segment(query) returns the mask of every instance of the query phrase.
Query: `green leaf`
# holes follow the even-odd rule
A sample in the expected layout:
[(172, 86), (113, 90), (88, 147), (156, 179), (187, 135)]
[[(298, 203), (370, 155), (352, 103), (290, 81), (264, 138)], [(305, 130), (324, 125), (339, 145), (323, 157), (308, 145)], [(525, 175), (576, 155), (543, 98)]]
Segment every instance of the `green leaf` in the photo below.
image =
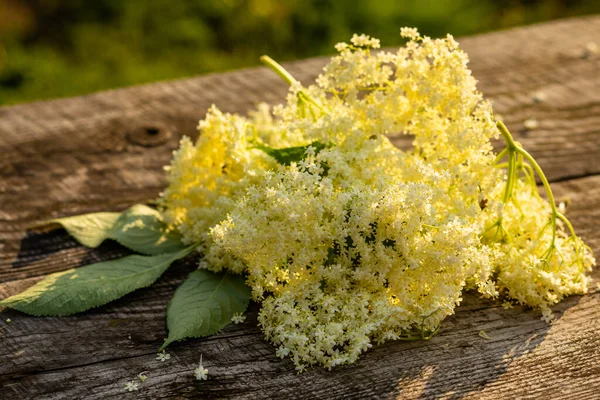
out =
[(54, 223), (62, 225), (64, 229), (80, 243), (87, 247), (94, 248), (99, 246), (104, 240), (108, 238), (111, 230), (114, 225), (119, 218), (121, 214), (112, 212), (100, 212), (95, 213), (56, 219), (44, 222), (37, 225), (40, 226)]
[(233, 315), (245, 311), (249, 303), (251, 293), (242, 276), (225, 273), (214, 273), (204, 270), (196, 270), (190, 274), (186, 280), (176, 291), (167, 308), (167, 325), (169, 334), (160, 350), (164, 349), (170, 343), (187, 338), (208, 336), (215, 333), (230, 323)]
[(72, 236), (80, 243), (87, 247), (93, 248), (98, 247), (105, 239), (112, 239), (137, 252), (150, 255), (154, 255), (178, 251), (185, 248), (178, 235), (166, 231), (159, 211), (144, 205), (135, 205), (121, 214), (104, 212), (88, 214), (50, 220), (45, 223), (56, 223), (62, 225), (67, 231)]
[(19, 294), (0, 301), (0, 307), (9, 307), (34, 316), (63, 316), (70, 315), (103, 305), (119, 298), (137, 289), (149, 286), (176, 260), (184, 257), (193, 250), (192, 246), (177, 252), (154, 256), (147, 256), (133, 255), (118, 259), (94, 264), (49, 275), (41, 281)]
[(298, 162), (304, 159), (306, 155), (306, 150), (310, 147), (315, 148), (315, 154), (328, 147), (328, 146), (318, 141), (314, 141), (308, 145), (302, 146), (275, 149), (265, 145), (259, 144), (256, 147), (277, 160), (279, 164), (289, 166), (293, 162)]
[(118, 219), (110, 231), (108, 238), (115, 240), (124, 246), (141, 253), (145, 254), (154, 255), (179, 251), (185, 247), (181, 241), (179, 236), (172, 232), (165, 232), (165, 227), (160, 212), (147, 206), (138, 204), (125, 211)]

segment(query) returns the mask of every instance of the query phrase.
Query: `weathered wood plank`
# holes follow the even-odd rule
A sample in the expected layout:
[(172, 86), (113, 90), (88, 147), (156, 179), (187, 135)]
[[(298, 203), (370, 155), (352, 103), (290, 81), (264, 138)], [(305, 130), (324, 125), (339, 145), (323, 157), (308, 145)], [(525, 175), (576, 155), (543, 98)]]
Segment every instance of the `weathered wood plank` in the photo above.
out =
[[(593, 285), (590, 295), (572, 297), (555, 308), (559, 318), (552, 326), (540, 321), (537, 313), (519, 308), (505, 310), (496, 303), (469, 296), (454, 316), (445, 321), (442, 331), (430, 341), (413, 343), (393, 342), (378, 346), (364, 355), (358, 363), (329, 372), (316, 368), (297, 377), (290, 362), (277, 359), (272, 348), (264, 342), (256, 323), (257, 305), (253, 306), (246, 323), (226, 328), (222, 333), (211, 338), (175, 344), (170, 351), (174, 358), (165, 364), (155, 360), (155, 352), (164, 334), (164, 308), (168, 299), (193, 264), (189, 263), (173, 269), (154, 287), (139, 291), (105, 307), (75, 317), (39, 319), (11, 311), (4, 314), (14, 320), (0, 332), (0, 359), (7, 361), (0, 366), (0, 380), (13, 395), (43, 394), (53, 398), (82, 398), (99, 399), (122, 396), (124, 382), (140, 372), (148, 371), (149, 379), (144, 386), (144, 395), (150, 398), (167, 398), (192, 395), (213, 397), (228, 396), (239, 398), (359, 398), (397, 396), (413, 398), (423, 394), (433, 397), (450, 394), (476, 396), (492, 399), (510, 395), (536, 398), (544, 393), (556, 398), (573, 398), (567, 393), (561, 395), (557, 388), (574, 390), (583, 398), (593, 399), (597, 392), (591, 392), (586, 396), (579, 388), (600, 386), (600, 293)], [(593, 229), (599, 213), (600, 195), (600, 175), (558, 183), (555, 187), (559, 196), (570, 196), (574, 202), (569, 215), (595, 250), (600, 250), (600, 232)], [(210, 371), (211, 379), (198, 385), (191, 375), (200, 353)], [(477, 336), (482, 328), (493, 338), (489, 341)], [(595, 281), (600, 278), (600, 269), (594, 272)]]
[[(164, 306), (177, 286), (194, 267), (192, 259), (177, 264), (152, 288), (141, 290), (102, 308), (71, 318), (34, 318), (12, 311), (3, 312), (0, 327), (0, 398), (95, 399), (118, 398), (395, 398), (468, 398), (537, 397), (595, 399), (600, 391), (600, 292), (593, 283), (590, 294), (571, 298), (557, 306), (558, 320), (550, 326), (539, 320), (539, 314), (519, 308), (505, 310), (496, 303), (468, 296), (455, 315), (445, 322), (441, 333), (428, 342), (394, 342), (374, 347), (355, 364), (328, 372), (316, 367), (298, 377), (289, 361), (277, 359), (256, 326), (257, 305), (253, 305), (246, 323), (229, 327), (217, 336), (173, 345), (171, 349), (172, 359), (163, 363), (155, 360), (155, 352), (165, 334)], [(287, 88), (272, 72), (260, 68), (106, 92), (83, 97), (0, 108), (0, 298), (16, 293), (45, 274), (127, 254), (121, 247), (109, 242), (92, 252), (79, 246), (62, 231), (25, 236), (25, 227), (32, 222), (51, 217), (103, 210), (121, 210), (136, 202), (154, 198), (166, 183), (162, 170), (182, 133), (194, 137), (197, 121), (212, 102), (229, 111), (244, 112), (259, 101), (278, 102)], [(587, 43), (600, 40), (600, 17), (590, 17), (477, 36), (459, 40), (472, 59), (471, 66), (482, 90), (514, 132), (520, 132), (524, 119), (537, 118), (540, 128), (516, 135), (548, 172), (559, 198), (568, 196), (572, 201), (568, 213), (580, 235), (600, 254), (600, 174), (600, 56), (585, 51)], [(321, 58), (288, 64), (290, 70), (305, 83), (314, 78), (325, 61)], [(147, 370), (149, 378), (134, 395), (123, 392), (124, 382)], [(201, 352), (210, 380), (197, 384), (192, 374)], [(533, 98), (533, 93), (544, 92), (546, 100), (537, 104)], [(477, 335), (483, 328), (493, 339), (488, 341)], [(402, 137), (395, 142), (407, 145)]]

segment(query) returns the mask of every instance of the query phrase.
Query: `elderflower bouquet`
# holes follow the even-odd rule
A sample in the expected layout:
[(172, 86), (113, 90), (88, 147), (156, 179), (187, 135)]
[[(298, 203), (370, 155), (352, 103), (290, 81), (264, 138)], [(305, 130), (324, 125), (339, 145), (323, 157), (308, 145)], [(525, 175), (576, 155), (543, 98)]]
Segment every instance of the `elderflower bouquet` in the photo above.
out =
[[(266, 338), (277, 348), (276, 355), (290, 358), (299, 371), (317, 363), (327, 368), (353, 362), (373, 344), (391, 340), (427, 339), (436, 333), (446, 316), (453, 314), (465, 290), (474, 290), (485, 296), (540, 309), (546, 320), (552, 319), (550, 307), (568, 295), (587, 291), (587, 272), (596, 264), (591, 251), (575, 233), (567, 218), (557, 209), (548, 181), (534, 158), (515, 141), (502, 123), (494, 121), (491, 104), (483, 99), (467, 66), (467, 57), (450, 34), (441, 40), (420, 36), (415, 29), (403, 28), (400, 33), (408, 42), (395, 52), (371, 51), (380, 47), (378, 40), (362, 34), (336, 46), (339, 54), (331, 59), (313, 86), (304, 87), (268, 56), (261, 59), (291, 85), (286, 103), (272, 108), (263, 104), (247, 117), (223, 113), (214, 105), (199, 125), (201, 134), (196, 143), (184, 137), (168, 169), (169, 186), (160, 197), (158, 211), (139, 204), (122, 214), (101, 213), (55, 220), (84, 244), (93, 248), (109, 237), (143, 254), (55, 274), (23, 293), (4, 300), (0, 304), (37, 315), (66, 315), (100, 305), (139, 287), (150, 285), (173, 261), (195, 251), (201, 255), (199, 266), (176, 292), (167, 309), (169, 336), (162, 347), (187, 337), (198, 337), (216, 332), (231, 320), (240, 322), (250, 297), (261, 304), (258, 321)], [(413, 148), (406, 152), (395, 147), (385, 135), (395, 133), (414, 135)], [(507, 147), (495, 155), (490, 140), (501, 136)], [(541, 179), (548, 201), (539, 195), (535, 176)]]

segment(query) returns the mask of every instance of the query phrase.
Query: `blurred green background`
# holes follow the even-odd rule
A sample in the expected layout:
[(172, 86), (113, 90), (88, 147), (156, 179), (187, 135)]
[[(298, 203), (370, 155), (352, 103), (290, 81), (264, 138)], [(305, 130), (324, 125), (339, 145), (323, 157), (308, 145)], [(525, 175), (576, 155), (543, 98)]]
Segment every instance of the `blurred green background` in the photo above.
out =
[(588, 0), (344, 0), (172, 0), (0, 0), (0, 105), (82, 94), (104, 89), (257, 65), (259, 56), (266, 53), (278, 60), (289, 60), (333, 53), (333, 44), (349, 39), (353, 32), (370, 34), (381, 39), (384, 47), (400, 44), (399, 26), (417, 26), (422, 33), (437, 37), (449, 32), (456, 36), (465, 35), (554, 19), (600, 12), (600, 1)]

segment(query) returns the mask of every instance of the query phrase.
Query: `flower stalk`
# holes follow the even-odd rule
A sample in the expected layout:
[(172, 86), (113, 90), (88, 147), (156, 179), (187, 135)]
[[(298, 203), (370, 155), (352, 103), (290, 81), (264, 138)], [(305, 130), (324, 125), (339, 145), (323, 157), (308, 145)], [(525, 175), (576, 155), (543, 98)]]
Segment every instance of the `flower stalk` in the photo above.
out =
[[(557, 220), (561, 220), (567, 227), (571, 235), (575, 238), (577, 237), (573, 227), (569, 220), (561, 213), (557, 209), (553, 193), (548, 180), (540, 166), (530, 153), (525, 150), (518, 142), (516, 142), (505, 125), (501, 121), (497, 121), (496, 126), (506, 143), (506, 147), (498, 154), (497, 161), (500, 161), (504, 156), (508, 156), (508, 163), (502, 164), (507, 166), (507, 178), (506, 187), (503, 198), (503, 203), (506, 204), (513, 198), (513, 193), (516, 182), (519, 178), (519, 173), (522, 169), (529, 178), (535, 182), (535, 177), (534, 172), (539, 177), (546, 193), (551, 210), (550, 221), (543, 229), (550, 225), (552, 232), (552, 239), (549, 247), (542, 257), (546, 263), (556, 249), (557, 224)], [(500, 226), (502, 217), (500, 217), (498, 223)], [(522, 161), (517, 161), (518, 156)], [(523, 163), (524, 159), (529, 163)]]

